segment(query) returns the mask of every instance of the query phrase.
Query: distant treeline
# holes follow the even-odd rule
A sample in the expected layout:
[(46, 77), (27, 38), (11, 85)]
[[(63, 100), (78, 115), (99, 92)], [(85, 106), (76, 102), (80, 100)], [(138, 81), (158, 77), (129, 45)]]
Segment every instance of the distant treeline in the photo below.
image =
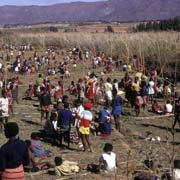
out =
[(178, 31), (179, 33), (180, 29), (180, 16), (179, 16), (172, 19), (157, 21), (153, 21), (141, 23), (134, 28), (135, 33), (136, 32), (149, 31), (170, 31), (168, 30)]

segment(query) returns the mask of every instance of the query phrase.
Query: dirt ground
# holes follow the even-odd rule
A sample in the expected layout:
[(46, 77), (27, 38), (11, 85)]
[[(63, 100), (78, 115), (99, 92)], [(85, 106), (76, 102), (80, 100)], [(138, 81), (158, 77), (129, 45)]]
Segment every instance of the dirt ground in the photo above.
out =
[[(116, 173), (112, 174), (93, 174), (83, 170), (78, 174), (71, 177), (67, 177), (67, 179), (90, 180), (94, 179), (95, 180), (119, 180), (132, 179), (132, 174), (126, 170), (129, 169), (133, 169), (132, 166), (136, 165), (138, 169), (143, 169), (143, 161), (148, 158), (152, 158), (157, 162), (158, 168), (158, 173), (161, 174), (163, 170), (170, 167), (170, 163), (173, 155), (180, 160), (180, 127), (176, 126), (174, 137), (171, 132), (171, 128), (173, 120), (173, 117), (159, 117), (150, 112), (151, 105), (149, 104), (146, 110), (141, 110), (140, 117), (136, 118), (134, 110), (129, 107), (125, 104), (123, 108), (125, 115), (121, 116), (122, 133), (115, 131), (113, 123), (113, 134), (109, 137), (100, 137), (93, 135), (90, 136), (93, 148), (95, 152), (93, 153), (88, 152), (84, 153), (79, 146), (75, 144), (71, 144), (71, 149), (60, 150), (58, 147), (42, 142), (44, 147), (52, 152), (52, 156), (47, 160), (52, 163), (55, 156), (59, 155), (63, 157), (64, 159), (72, 161), (77, 161), (81, 166), (86, 167), (90, 163), (97, 163), (105, 142), (109, 142), (113, 144), (115, 153), (117, 154), (118, 160), (118, 168)], [(19, 87), (19, 104), (14, 104), (15, 116), (10, 117), (10, 121), (16, 121), (20, 127), (20, 132), (19, 137), (22, 139), (29, 139), (31, 132), (36, 132), (42, 129), (40, 123), (40, 111), (32, 105), (39, 103), (36, 101), (30, 101), (22, 100), (23, 94), (30, 83), (34, 83), (37, 77), (36, 73), (31, 75), (19, 75), (20, 80), (22, 83)], [(71, 80), (78, 80), (78, 78), (85, 74), (87, 70), (81, 65), (79, 65), (78, 69), (72, 73), (70, 78), (65, 80), (67, 88)], [(50, 179), (54, 180), (59, 179), (58, 177), (46, 173), (42, 174), (28, 174), (26, 178), (28, 180), (32, 179), (37, 180), (42, 179), (46, 180)], [(147, 133), (151, 134), (151, 137), (160, 137), (160, 141), (157, 140), (153, 141), (143, 140)], [(116, 71), (108, 75), (111, 77), (120, 79), (124, 73)], [(0, 141), (1, 145), (7, 141), (2, 133), (0, 136)], [(53, 82), (57, 81), (60, 76), (58, 75), (49, 77)], [(94, 105), (93, 112), (97, 111), (102, 107)], [(96, 69), (97, 73), (102, 70)], [(12, 74), (8, 74), (8, 76), (13, 76)], [(164, 103), (161, 98), (161, 103)]]

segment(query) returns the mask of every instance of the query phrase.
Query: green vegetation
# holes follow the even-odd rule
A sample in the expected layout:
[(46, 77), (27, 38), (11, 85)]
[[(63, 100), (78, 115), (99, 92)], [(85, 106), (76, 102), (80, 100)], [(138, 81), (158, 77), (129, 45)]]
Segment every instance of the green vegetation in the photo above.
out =
[(147, 31), (170, 31), (168, 30), (178, 31), (179, 33), (180, 29), (180, 17), (175, 17), (177, 18), (167, 20), (157, 21), (153, 21), (142, 23), (141, 23), (134, 28), (134, 31), (138, 32)]

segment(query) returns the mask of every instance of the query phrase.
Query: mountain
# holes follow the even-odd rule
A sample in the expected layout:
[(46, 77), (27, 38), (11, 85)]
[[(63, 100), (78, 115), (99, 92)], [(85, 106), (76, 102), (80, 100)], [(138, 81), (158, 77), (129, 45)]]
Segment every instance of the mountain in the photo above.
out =
[(180, 0), (107, 0), (109, 1), (89, 2), (79, 2), (58, 4), (47, 6), (1, 6), (0, 9), (1, 16), (0, 17), (0, 25), (9, 24), (32, 24), (50, 22), (62, 22), (66, 21), (73, 22), (96, 21), (117, 21), (121, 22), (138, 21), (155, 20), (159, 20), (171, 18), (178, 16), (180, 16)]

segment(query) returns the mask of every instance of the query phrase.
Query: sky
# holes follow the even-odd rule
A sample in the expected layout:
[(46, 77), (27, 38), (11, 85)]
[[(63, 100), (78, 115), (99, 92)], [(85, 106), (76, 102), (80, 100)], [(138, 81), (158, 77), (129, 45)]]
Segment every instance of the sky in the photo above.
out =
[(0, 0), (0, 6), (7, 5), (48, 5), (52, 4), (61, 3), (73, 2), (80, 1), (88, 2), (101, 1), (99, 0)]

